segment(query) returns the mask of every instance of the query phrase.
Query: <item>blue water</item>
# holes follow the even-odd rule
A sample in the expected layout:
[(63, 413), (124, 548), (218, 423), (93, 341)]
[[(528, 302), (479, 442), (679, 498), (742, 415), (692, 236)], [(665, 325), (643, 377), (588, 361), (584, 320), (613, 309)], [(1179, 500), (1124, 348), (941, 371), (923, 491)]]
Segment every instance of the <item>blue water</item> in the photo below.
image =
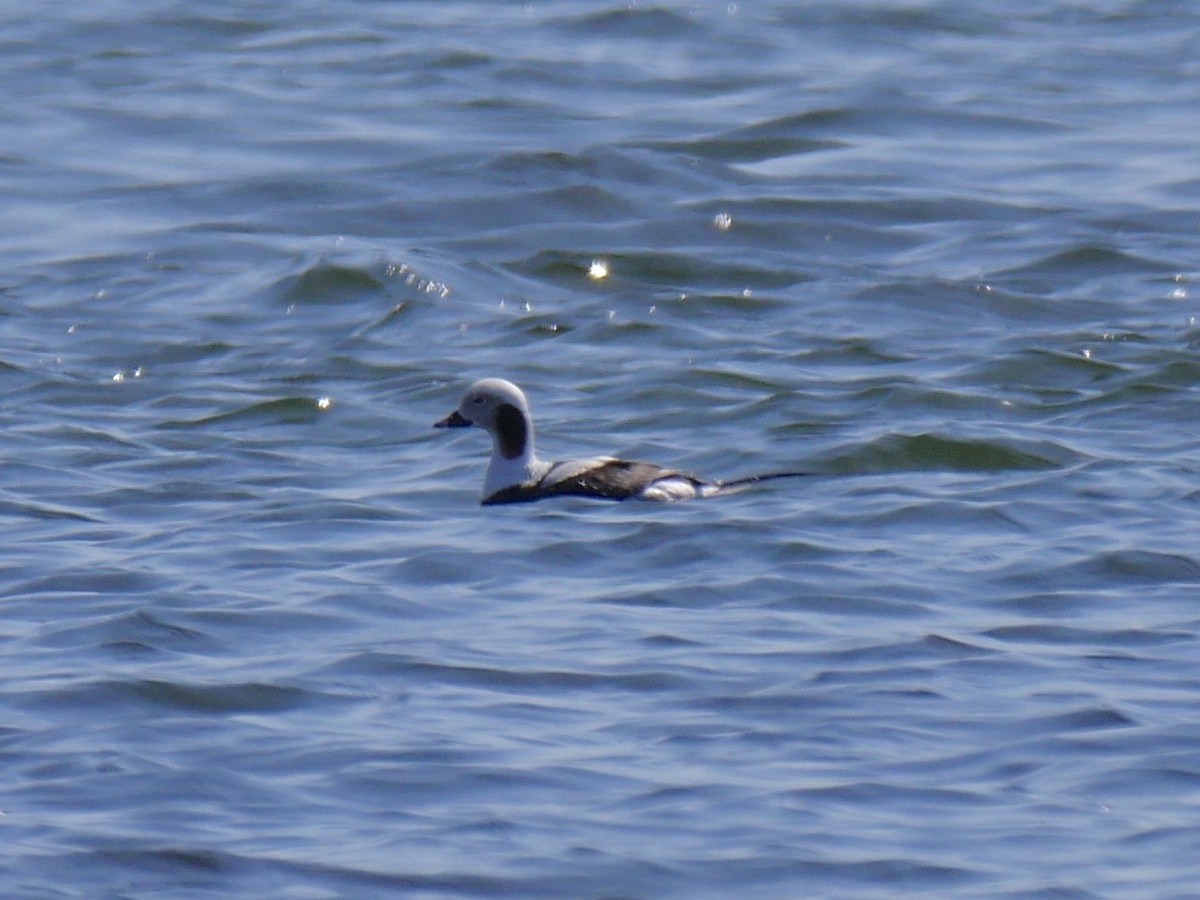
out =
[[(0, 8), (0, 799), (0, 896), (16, 898), (706, 897), (1193, 897), (1200, 877), (1200, 439), (1200, 55), (1200, 9), (1174, 2), (860, 3), (195, 3), (114, 1)], [(528, 391), (545, 457), (617, 453), (727, 478), (801, 467), (816, 477), (693, 504), (605, 504), (578, 499), (481, 509), (486, 436), (431, 428), (481, 376), (507, 376)]]

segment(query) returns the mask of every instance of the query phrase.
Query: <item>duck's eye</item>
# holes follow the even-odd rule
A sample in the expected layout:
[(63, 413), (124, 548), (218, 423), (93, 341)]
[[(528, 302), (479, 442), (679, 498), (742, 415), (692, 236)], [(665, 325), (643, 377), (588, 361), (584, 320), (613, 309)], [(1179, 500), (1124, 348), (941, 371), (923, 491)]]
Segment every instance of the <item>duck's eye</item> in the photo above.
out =
[(485, 397), (476, 395), (470, 399), (471, 404), (477, 406), (481, 406), (485, 401)]

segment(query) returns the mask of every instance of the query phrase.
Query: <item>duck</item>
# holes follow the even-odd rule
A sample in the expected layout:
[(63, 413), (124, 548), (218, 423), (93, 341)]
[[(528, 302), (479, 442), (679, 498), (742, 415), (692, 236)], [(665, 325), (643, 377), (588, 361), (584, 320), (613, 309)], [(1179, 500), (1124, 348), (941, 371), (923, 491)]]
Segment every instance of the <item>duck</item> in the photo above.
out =
[(707, 480), (677, 469), (609, 456), (599, 456), (553, 462), (540, 459), (536, 452), (532, 416), (526, 395), (516, 384), (501, 378), (486, 378), (472, 383), (453, 412), (434, 423), (435, 428), (448, 429), (475, 426), (485, 429), (492, 437), (493, 449), (484, 480), (481, 504), (490, 505), (529, 502), (552, 497), (573, 496), (609, 500), (677, 501), (708, 497), (775, 478), (803, 476), (803, 472), (780, 472), (728, 481)]

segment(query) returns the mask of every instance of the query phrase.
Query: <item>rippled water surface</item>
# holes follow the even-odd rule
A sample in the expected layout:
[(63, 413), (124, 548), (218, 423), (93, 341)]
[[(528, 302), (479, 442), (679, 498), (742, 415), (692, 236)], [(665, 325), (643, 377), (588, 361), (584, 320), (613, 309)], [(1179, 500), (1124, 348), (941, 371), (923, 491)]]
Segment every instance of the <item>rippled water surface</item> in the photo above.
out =
[[(1200, 328), (1195, 285), (1200, 247), (1200, 11), (1170, 2), (862, 3), (138, 3), (117, 1), (0, 10), (0, 525), (0, 895), (16, 898), (705, 897), (1186, 897), (1200, 878), (1200, 440)], [(547, 457), (615, 452), (728, 478), (801, 467), (816, 477), (688, 505), (609, 504), (573, 499), (494, 509), (477, 505), (489, 446), (483, 433), (432, 431), (474, 377), (510, 377), (529, 392)]]

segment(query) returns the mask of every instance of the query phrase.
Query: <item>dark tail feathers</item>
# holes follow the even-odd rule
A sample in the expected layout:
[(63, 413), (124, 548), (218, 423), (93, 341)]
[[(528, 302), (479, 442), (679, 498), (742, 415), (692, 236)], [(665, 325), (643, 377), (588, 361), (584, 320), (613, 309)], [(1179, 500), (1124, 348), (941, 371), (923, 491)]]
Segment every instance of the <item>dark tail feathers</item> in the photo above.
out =
[(717, 493), (723, 493), (744, 490), (755, 485), (768, 481), (789, 478), (811, 477), (816, 473), (792, 471), (783, 471), (766, 473), (718, 482), (717, 487)]

